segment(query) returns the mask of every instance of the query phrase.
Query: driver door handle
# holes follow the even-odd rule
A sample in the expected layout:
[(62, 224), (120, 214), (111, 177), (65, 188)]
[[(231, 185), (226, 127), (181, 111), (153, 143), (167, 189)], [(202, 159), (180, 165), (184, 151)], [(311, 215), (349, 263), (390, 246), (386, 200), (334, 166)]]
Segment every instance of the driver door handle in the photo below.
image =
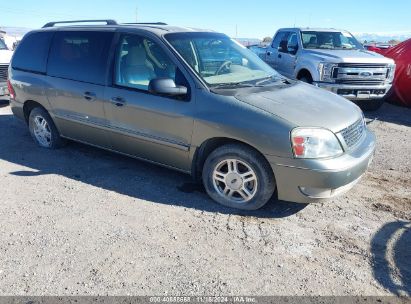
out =
[(282, 55), (280, 54), (278, 54), (278, 58), (282, 58)]
[(120, 97), (112, 97), (110, 100), (110, 102), (114, 104), (114, 105), (119, 107), (123, 106), (126, 102), (126, 100), (124, 98)]

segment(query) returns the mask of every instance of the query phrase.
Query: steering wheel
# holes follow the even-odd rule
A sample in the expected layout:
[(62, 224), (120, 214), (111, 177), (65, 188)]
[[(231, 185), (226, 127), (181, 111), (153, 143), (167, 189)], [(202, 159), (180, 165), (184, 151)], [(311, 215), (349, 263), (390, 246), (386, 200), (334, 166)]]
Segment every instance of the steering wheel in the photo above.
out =
[(229, 70), (232, 63), (231, 61), (227, 60), (226, 62), (225, 60), (217, 70), (215, 73), (215, 75), (220, 75), (223, 70)]

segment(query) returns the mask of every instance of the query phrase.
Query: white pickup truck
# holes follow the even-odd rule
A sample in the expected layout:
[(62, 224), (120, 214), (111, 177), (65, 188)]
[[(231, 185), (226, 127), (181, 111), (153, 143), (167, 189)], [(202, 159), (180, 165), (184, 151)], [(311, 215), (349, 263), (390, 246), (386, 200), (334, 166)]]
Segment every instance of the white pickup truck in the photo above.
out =
[(8, 73), (8, 69), (9, 65), (13, 52), (9, 50), (8, 49), (3, 39), (0, 36), (0, 100), (4, 95), (8, 95), (7, 83)]
[(365, 50), (352, 34), (344, 30), (303, 28), (285, 28), (277, 31), (270, 46), (266, 50), (265, 54), (258, 55), (280, 73), (287, 77), (304, 81), (333, 92), (354, 101), (366, 101), (367, 109), (378, 109), (382, 103), (382, 99), (391, 87), (395, 70), (395, 65), (393, 60), (382, 56), (376, 53)]

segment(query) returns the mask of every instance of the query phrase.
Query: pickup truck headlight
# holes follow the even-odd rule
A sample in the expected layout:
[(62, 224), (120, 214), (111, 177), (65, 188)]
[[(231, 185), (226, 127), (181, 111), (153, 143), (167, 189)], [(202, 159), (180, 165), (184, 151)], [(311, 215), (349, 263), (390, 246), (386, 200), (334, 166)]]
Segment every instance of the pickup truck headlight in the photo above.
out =
[(326, 129), (320, 128), (295, 128), (291, 133), (291, 142), (294, 155), (297, 158), (319, 158), (334, 157), (342, 154), (343, 150), (339, 141), (333, 132)]
[(394, 80), (396, 65), (394, 64), (392, 64), (390, 65), (389, 66), (388, 74), (387, 77), (388, 75), (387, 79), (390, 83), (391, 82)]
[(320, 81), (330, 82), (334, 80), (333, 78), (333, 74), (334, 68), (336, 68), (338, 65), (334, 63), (330, 63), (322, 62), (318, 64), (318, 69), (320, 77)]

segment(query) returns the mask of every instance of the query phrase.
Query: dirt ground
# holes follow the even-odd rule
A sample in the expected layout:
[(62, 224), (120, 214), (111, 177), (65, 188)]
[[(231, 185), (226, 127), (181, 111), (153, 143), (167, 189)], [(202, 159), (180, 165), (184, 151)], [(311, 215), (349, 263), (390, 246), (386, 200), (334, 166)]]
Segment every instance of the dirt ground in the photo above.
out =
[(273, 200), (259, 212), (239, 212), (219, 206), (209, 199), (201, 188), (191, 183), (190, 177), (173, 171), (72, 142), (62, 150), (50, 151), (37, 147), (31, 139), (26, 126), (12, 116), (9, 107), (3, 102), (0, 106), (0, 295), (255, 295), (368, 295), (411, 294), (411, 110), (386, 104), (378, 111), (366, 114), (370, 120), (377, 119), (368, 125), (377, 135), (378, 145), (374, 160), (369, 171), (348, 194), (320, 204), (304, 205)]

